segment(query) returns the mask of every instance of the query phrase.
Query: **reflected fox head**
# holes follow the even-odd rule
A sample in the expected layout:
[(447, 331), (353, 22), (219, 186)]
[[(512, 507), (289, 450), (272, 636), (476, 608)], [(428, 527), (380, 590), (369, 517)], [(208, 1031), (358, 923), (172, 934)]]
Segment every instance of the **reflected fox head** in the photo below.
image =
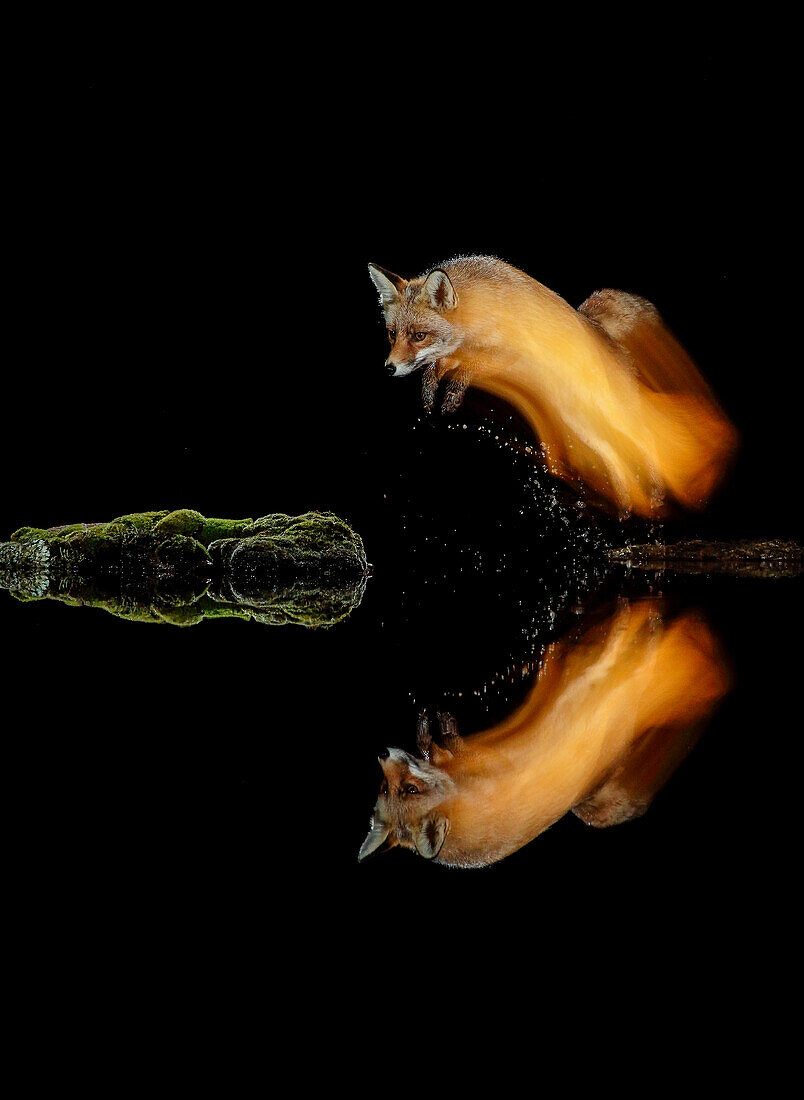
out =
[(369, 832), (359, 852), (360, 860), (382, 848), (398, 846), (413, 849), (425, 858), (431, 859), (437, 856), (449, 830), (449, 821), (438, 807), (452, 791), (454, 784), (444, 770), (436, 765), (413, 756), (398, 748), (391, 748), (383, 751), (378, 758), (383, 771), (383, 778), (378, 799), (373, 811)]
[(454, 287), (445, 271), (437, 269), (422, 277), (407, 281), (394, 273), (369, 263), (369, 273), (379, 293), (380, 304), (384, 315), (391, 350), (386, 361), (386, 367), (391, 375), (401, 377), (435, 363), (437, 359), (454, 354), (461, 342), (461, 336), (455, 324), (455, 312), (458, 300)]

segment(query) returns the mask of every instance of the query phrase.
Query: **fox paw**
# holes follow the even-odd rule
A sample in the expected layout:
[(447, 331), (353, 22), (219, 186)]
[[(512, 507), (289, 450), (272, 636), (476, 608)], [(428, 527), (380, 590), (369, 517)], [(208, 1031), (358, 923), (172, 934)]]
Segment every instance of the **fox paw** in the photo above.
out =
[(463, 373), (457, 373), (452, 378), (447, 385), (441, 408), (442, 416), (451, 413), (458, 409), (462, 403), (469, 384), (468, 378)]
[(445, 748), (454, 751), (462, 745), (462, 738), (458, 730), (456, 719), (451, 713), (438, 710), (437, 717), (440, 733), (441, 742)]

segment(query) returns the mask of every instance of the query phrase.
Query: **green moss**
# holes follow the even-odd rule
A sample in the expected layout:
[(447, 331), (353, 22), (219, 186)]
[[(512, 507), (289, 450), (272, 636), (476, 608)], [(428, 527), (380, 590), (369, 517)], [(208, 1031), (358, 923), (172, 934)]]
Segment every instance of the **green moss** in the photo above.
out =
[(158, 532), (196, 537), (198, 532), (203, 529), (206, 522), (205, 517), (198, 512), (188, 509), (180, 509), (169, 513), (161, 518), (155, 527)]
[(248, 620), (255, 617), (253, 611), (249, 608), (216, 603), (207, 599), (202, 602), (203, 618), (208, 619), (237, 618), (244, 620)]
[(150, 531), (162, 520), (170, 514), (166, 511), (151, 511), (134, 513), (118, 517), (110, 522), (109, 527), (128, 529), (135, 529), (141, 531)]
[(314, 511), (293, 518), (282, 513), (259, 518), (237, 539), (222, 539), (210, 544), (209, 549), (213, 560), (228, 569), (256, 572), (269, 570), (284, 573), (313, 573), (338, 574), (365, 573), (367, 569), (365, 550), (361, 539), (344, 520), (332, 513)]
[(0, 545), (0, 586), (27, 593), (33, 598), (37, 598), (47, 592), (49, 584), (51, 553), (46, 543), (38, 539), (33, 539), (29, 542), (19, 543), (10, 542)]
[(214, 548), (214, 559), (228, 563), (236, 553), (246, 552), (249, 567), (321, 571), (366, 571), (366, 559), (362, 541), (346, 522), (331, 512), (311, 512), (294, 517), (283, 514), (268, 515), (255, 520), (206, 518), (197, 511), (183, 509), (175, 511), (143, 512), (121, 516), (107, 523), (85, 523), (65, 525), (48, 529), (24, 527), (14, 532), (10, 540), (16, 543), (45, 542), (60, 559), (78, 564), (81, 560), (110, 562), (116, 555), (152, 553), (155, 559), (165, 561), (176, 557), (183, 546), (195, 563), (207, 557), (191, 550), (192, 544), (204, 548)]
[[(44, 543), (50, 550), (52, 563), (59, 562), (63, 568), (85, 573), (100, 569), (113, 569), (136, 560), (141, 566), (159, 569), (179, 569), (190, 570), (208, 567), (210, 559), (204, 544), (186, 532), (206, 522), (200, 513), (137, 512), (120, 516), (109, 522), (70, 524), (47, 529), (27, 527), (19, 528), (10, 538), (13, 543), (23, 545), (36, 541)], [(192, 518), (198, 516), (200, 524)]]
[(205, 520), (204, 525), (195, 536), (206, 548), (214, 541), (229, 537), (242, 537), (249, 534), (253, 523), (252, 519), (233, 520), (212, 518)]
[(50, 543), (61, 539), (68, 540), (74, 535), (85, 532), (89, 527), (85, 524), (74, 524), (48, 529), (26, 527), (19, 528), (10, 537), (11, 542), (27, 542), (38, 540)]
[(191, 606), (185, 607), (167, 607), (159, 608), (157, 612), (161, 621), (179, 626), (188, 626), (195, 625), (203, 621), (205, 615), (197, 607)]
[(361, 601), (365, 585), (365, 577), (355, 582), (316, 588), (312, 585), (281, 585), (241, 594), (228, 588), (224, 591), (165, 590), (158, 585), (145, 585), (139, 576), (135, 583), (121, 585), (119, 576), (106, 575), (88, 580), (74, 577), (60, 578), (42, 592), (12, 591), (12, 596), (22, 602), (46, 599), (56, 600), (68, 606), (97, 608), (126, 621), (172, 625), (183, 627), (196, 625), (207, 619), (237, 618), (272, 625), (292, 624), (315, 628), (327, 628), (346, 618)]
[(365, 588), (365, 577), (358, 581), (327, 587), (297, 586), (281, 591), (268, 608), (263, 608), (254, 616), (258, 621), (275, 625), (292, 624), (307, 627), (328, 628), (346, 619), (361, 602)]
[[(204, 603), (209, 582), (190, 577), (178, 581), (174, 578), (158, 578), (137, 571), (131, 574), (101, 574), (88, 578), (70, 574), (55, 575), (51, 578), (47, 591), (39, 597), (55, 600), (69, 606), (99, 608), (119, 618), (130, 621), (186, 626), (201, 622), (205, 616)], [(14, 597), (27, 602), (31, 597), (26, 593), (13, 592)]]
[(210, 519), (191, 509), (124, 514), (107, 523), (71, 524), (47, 529), (24, 527), (14, 532), (9, 543), (0, 544), (0, 587), (10, 588), (19, 599), (55, 598), (69, 604), (96, 606), (124, 619), (192, 626), (206, 618), (251, 618), (271, 624), (292, 623), (307, 626), (330, 626), (346, 617), (361, 601), (368, 569), (362, 540), (341, 517), (323, 511), (293, 517), (281, 513), (256, 519)]

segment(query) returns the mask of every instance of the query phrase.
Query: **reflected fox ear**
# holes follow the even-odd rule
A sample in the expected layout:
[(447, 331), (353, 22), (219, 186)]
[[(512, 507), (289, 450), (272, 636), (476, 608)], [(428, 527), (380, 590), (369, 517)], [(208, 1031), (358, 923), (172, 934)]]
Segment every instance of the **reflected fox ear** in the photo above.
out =
[(419, 854), (428, 860), (437, 856), (445, 840), (449, 827), (449, 820), (440, 813), (433, 813), (422, 820), (414, 837), (415, 847)]
[(443, 270), (437, 269), (429, 274), (422, 287), (420, 293), (421, 298), (432, 308), (444, 312), (454, 309), (457, 304), (457, 295), (447, 274)]
[[(358, 856), (358, 861), (361, 861), (370, 855), (380, 850), (388, 838), (390, 830), (390, 826), (374, 816), (372, 818), (370, 830), (361, 847)], [(386, 846), (389, 848), (394, 845), (390, 843)]]
[(407, 281), (392, 272), (371, 263), (368, 265), (370, 276), (379, 293), (381, 307), (386, 308), (397, 300), (407, 284)]

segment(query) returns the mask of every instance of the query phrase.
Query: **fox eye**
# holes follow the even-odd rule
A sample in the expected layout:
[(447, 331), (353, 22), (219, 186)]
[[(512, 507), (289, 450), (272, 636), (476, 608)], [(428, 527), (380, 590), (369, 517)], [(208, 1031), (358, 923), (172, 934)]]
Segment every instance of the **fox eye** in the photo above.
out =
[(427, 333), (423, 332), (414, 332), (414, 338), (417, 342), (421, 342), (426, 337)]
[(396, 331), (393, 329), (388, 329), (388, 336), (389, 342), (393, 344), (396, 338)]
[(381, 795), (386, 795), (388, 791), (388, 786), (387, 781), (384, 781), (381, 786), (380, 791)]
[(414, 785), (410, 784), (405, 787), (406, 794), (415, 795), (419, 793), (419, 788)]

